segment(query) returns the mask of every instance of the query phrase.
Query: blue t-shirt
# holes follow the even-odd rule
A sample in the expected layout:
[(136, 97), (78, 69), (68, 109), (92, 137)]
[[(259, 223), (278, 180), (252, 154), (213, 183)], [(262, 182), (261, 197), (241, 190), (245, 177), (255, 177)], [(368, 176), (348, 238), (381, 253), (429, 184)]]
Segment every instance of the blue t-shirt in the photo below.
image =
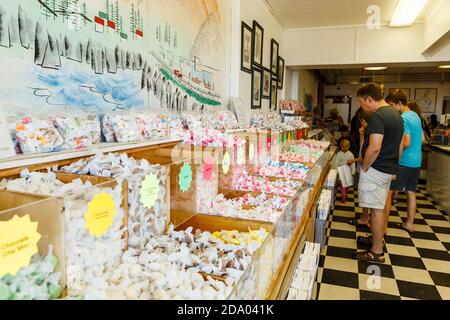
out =
[(414, 112), (413, 111), (402, 113), (402, 117), (404, 121), (404, 135), (410, 135), (411, 139), (411, 143), (409, 147), (403, 150), (403, 154), (399, 164), (404, 167), (415, 168), (420, 168), (422, 164), (422, 136), (423, 132), (421, 118)]

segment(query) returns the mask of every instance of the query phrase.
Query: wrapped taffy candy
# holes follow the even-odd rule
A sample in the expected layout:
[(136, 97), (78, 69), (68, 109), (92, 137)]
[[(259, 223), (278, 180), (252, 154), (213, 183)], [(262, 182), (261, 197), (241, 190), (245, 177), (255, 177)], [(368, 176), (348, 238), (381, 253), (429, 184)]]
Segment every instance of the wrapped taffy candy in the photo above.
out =
[(297, 181), (292, 180), (292, 181), (283, 180), (271, 181), (265, 177), (250, 176), (244, 169), (234, 177), (233, 182), (234, 189), (242, 191), (258, 192), (262, 192), (275, 195), (292, 197), (296, 195), (297, 192), (301, 185), (301, 183)]
[(243, 146), (246, 142), (242, 139), (236, 136), (222, 132), (217, 130), (209, 129), (201, 129), (203, 130), (188, 131), (184, 132), (183, 141), (186, 144), (197, 146), (202, 146), (232, 148)]
[(28, 266), (21, 268), (16, 275), (13, 276), (9, 274), (0, 277), (0, 300), (51, 300), (60, 298), (62, 293), (62, 288), (60, 282), (61, 278), (61, 274), (55, 271), (58, 261), (57, 257), (53, 255), (53, 249), (50, 245), (47, 256), (42, 256), (38, 254), (33, 255)]
[(201, 213), (210, 215), (219, 216), (252, 220), (265, 221), (275, 223), (277, 222), (281, 215), (281, 211), (273, 209), (272, 207), (266, 206), (258, 206), (254, 208), (250, 209), (243, 209), (244, 202), (244, 198), (238, 199), (226, 199), (222, 193), (213, 199), (209, 204), (205, 206), (205, 211)]

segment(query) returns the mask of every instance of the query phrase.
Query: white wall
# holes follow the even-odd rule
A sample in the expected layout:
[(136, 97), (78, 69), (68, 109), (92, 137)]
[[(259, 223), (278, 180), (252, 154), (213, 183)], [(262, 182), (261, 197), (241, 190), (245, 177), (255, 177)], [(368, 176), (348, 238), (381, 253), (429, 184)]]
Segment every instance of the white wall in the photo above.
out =
[[(414, 101), (415, 89), (418, 88), (438, 88), (438, 95), (436, 113), (438, 115), (442, 114), (442, 109), (444, 97), (450, 97), (450, 84), (446, 84), (442, 85), (438, 84), (430, 84), (426, 83), (420, 84), (414, 83), (416, 84), (385, 84), (385, 91), (388, 92), (390, 88), (411, 88), (411, 95), (410, 99)], [(328, 85), (324, 87), (324, 92), (325, 96), (337, 95), (338, 96), (343, 95), (347, 95), (352, 96), (352, 117), (359, 108), (359, 104), (357, 96), (357, 92), (361, 85)]]
[[(237, 70), (240, 70), (240, 39), (241, 37), (240, 30), (241, 20), (251, 26), (253, 25), (253, 20), (256, 20), (264, 29), (264, 46), (263, 65), (270, 69), (271, 38), (275, 39), (280, 45), (280, 56), (284, 57), (284, 39), (283, 34), (284, 30), (282, 26), (272, 14), (264, 0), (240, 0), (239, 14), (240, 18), (239, 22), (236, 20), (232, 21), (239, 24), (238, 46), (239, 62), (238, 66), (233, 67)], [(238, 85), (239, 96), (243, 103), (243, 107), (250, 110), (251, 106), (251, 74), (239, 71), (239, 75), (238, 80), (234, 86)], [(270, 102), (268, 99), (263, 99), (262, 104), (262, 111), (269, 111)], [(284, 94), (280, 91), (278, 93), (278, 99), (281, 100)]]
[(298, 95), (298, 99), (300, 102), (304, 102), (304, 98), (305, 94), (311, 94), (314, 98), (313, 105), (312, 105), (313, 109), (317, 102), (318, 82), (319, 80), (314, 73), (309, 70), (300, 70), (299, 72)]
[(431, 12), (428, 16), (425, 22), (424, 35), (424, 50), (429, 48), (431, 46), (448, 32), (450, 31), (450, 1), (446, 0), (441, 0)]
[(437, 61), (450, 61), (450, 46), (445, 47), (431, 55), (423, 55), (425, 24), (416, 24), (411, 27), (403, 28), (394, 28), (384, 27), (380, 30), (370, 30), (365, 26), (331, 27), (307, 29), (287, 29), (284, 37), (287, 66), (318, 66), (348, 64), (404, 63), (415, 63)]

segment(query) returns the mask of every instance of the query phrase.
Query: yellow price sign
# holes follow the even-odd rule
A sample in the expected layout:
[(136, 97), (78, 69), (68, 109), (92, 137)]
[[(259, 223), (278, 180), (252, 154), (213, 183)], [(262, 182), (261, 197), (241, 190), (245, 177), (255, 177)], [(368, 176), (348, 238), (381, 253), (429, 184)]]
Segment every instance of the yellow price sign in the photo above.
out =
[(160, 183), (156, 175), (152, 173), (148, 174), (142, 183), (140, 192), (141, 200), (141, 201), (145, 208), (150, 209), (154, 207), (159, 196), (160, 188)]
[(11, 220), (4, 222), (0, 222), (0, 278), (7, 274), (15, 276), (20, 269), (29, 265), (32, 256), (38, 252), (38, 243), (41, 237), (41, 235), (37, 232), (38, 228), (38, 222), (32, 222), (29, 215), (21, 217), (15, 215)]
[(223, 159), (222, 166), (223, 174), (226, 175), (229, 173), (231, 164), (231, 160), (230, 156), (228, 152), (225, 152), (224, 157), (223, 155)]
[(113, 221), (116, 214), (116, 210), (115, 203), (112, 196), (106, 193), (102, 193), (95, 196), (93, 200), (88, 204), (88, 210), (85, 215), (86, 227), (89, 231), (91, 235), (99, 237), (108, 232), (108, 231), (113, 224)]

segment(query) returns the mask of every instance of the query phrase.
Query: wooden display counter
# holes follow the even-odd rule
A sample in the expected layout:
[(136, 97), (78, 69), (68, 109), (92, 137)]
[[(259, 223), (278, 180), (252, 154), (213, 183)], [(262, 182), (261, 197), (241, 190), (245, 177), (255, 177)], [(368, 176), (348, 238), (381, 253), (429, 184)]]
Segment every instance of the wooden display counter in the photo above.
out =
[(312, 210), (317, 202), (321, 192), (322, 187), (331, 167), (331, 158), (323, 169), (322, 173), (311, 194), (301, 222), (294, 231), (294, 235), (291, 240), (287, 251), (283, 259), (283, 262), (280, 268), (276, 273), (266, 298), (268, 300), (283, 300), (285, 299), (297, 265), (298, 259), (303, 249), (301, 238), (307, 236), (306, 232)]
[[(261, 226), (262, 222), (252, 222), (246, 221), (243, 226), (243, 220), (228, 218), (215, 218), (194, 213), (190, 213), (188, 209), (197, 208), (198, 203), (197, 198), (198, 189), (197, 182), (197, 174), (200, 178), (201, 162), (196, 164), (195, 159), (198, 155), (194, 152), (192, 156), (173, 162), (172, 157), (172, 149), (181, 142), (177, 140), (162, 140), (143, 143), (127, 144), (106, 147), (99, 149), (92, 149), (58, 154), (42, 155), (0, 161), (0, 178), (18, 176), (22, 170), (27, 168), (31, 171), (45, 170), (50, 167), (61, 167), (98, 153), (107, 153), (114, 152), (125, 153), (138, 159), (146, 159), (151, 163), (169, 167), (170, 178), (167, 182), (167, 196), (170, 204), (169, 211), (171, 215), (170, 221), (174, 224), (177, 229), (182, 229), (186, 226), (193, 226), (210, 231), (218, 229), (245, 230), (251, 227)], [(262, 292), (267, 292), (266, 299), (270, 300), (285, 299), (295, 271), (299, 257), (303, 249), (305, 240), (311, 238), (308, 230), (315, 230), (307, 225), (311, 225), (311, 214), (320, 194), (330, 168), (332, 156), (322, 167), (322, 171), (318, 180), (311, 189), (310, 198), (303, 212), (303, 216), (297, 223), (292, 236), (287, 242), (287, 249), (282, 259), (281, 265), (278, 270), (274, 270), (274, 275), (268, 290)], [(192, 185), (188, 192), (180, 192), (178, 177), (182, 168), (185, 163), (190, 163), (192, 170)], [(217, 192), (225, 191), (227, 199), (249, 193), (227, 190), (228, 184), (221, 184), (220, 176), (223, 171), (222, 165), (215, 165), (214, 170), (218, 180)], [(109, 182), (101, 178), (89, 177), (88, 179), (95, 185)], [(75, 176), (66, 174), (57, 177), (64, 182), (72, 181)], [(245, 135), (247, 142), (252, 141), (251, 134), (243, 133), (237, 135)], [(232, 176), (232, 170), (229, 171), (224, 177)], [(128, 210), (128, 200), (124, 199), (124, 204)], [(273, 233), (273, 227), (268, 227), (269, 232)], [(128, 187), (124, 185), (123, 189), (128, 191)], [(202, 224), (197, 224), (200, 219)], [(247, 148), (246, 152), (247, 156), (249, 152)]]

